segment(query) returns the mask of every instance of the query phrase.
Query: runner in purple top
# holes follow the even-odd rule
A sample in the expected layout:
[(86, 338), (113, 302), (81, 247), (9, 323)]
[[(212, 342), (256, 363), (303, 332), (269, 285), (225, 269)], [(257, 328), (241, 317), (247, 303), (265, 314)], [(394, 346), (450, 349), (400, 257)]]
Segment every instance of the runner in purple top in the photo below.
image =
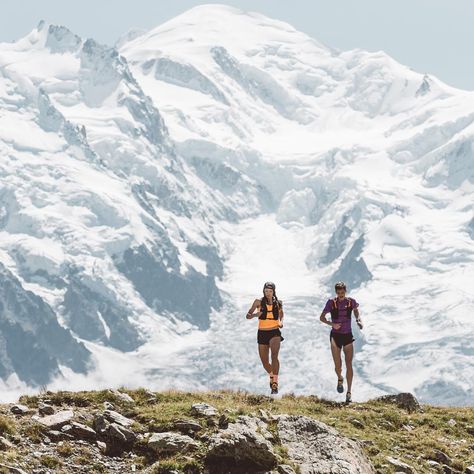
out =
[[(353, 338), (351, 325), (352, 319), (352, 313), (354, 313), (358, 327), (362, 330), (363, 326), (358, 309), (359, 305), (354, 298), (346, 297), (346, 286), (344, 282), (339, 282), (335, 284), (336, 298), (328, 300), (320, 317), (320, 321), (332, 327), (330, 335), (331, 350), (335, 366), (335, 370), (338, 378), (337, 390), (340, 394), (344, 391), (343, 382), (341, 352), (343, 349), (345, 358), (346, 368), (347, 388), (346, 401), (348, 404), (351, 400), (351, 391), (353, 376), (352, 362), (353, 356)], [(331, 313), (331, 322), (326, 319), (327, 313)]]

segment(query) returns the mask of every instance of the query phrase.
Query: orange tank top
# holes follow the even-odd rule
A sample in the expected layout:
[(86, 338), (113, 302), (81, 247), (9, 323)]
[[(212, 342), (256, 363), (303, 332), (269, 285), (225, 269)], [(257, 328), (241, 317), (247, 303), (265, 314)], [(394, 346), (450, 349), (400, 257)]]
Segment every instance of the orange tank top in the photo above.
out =
[(265, 330), (267, 330), (279, 328), (279, 323), (278, 319), (274, 319), (273, 310), (273, 306), (268, 304), (267, 305), (267, 314), (266, 319), (259, 319), (259, 322), (258, 329)]

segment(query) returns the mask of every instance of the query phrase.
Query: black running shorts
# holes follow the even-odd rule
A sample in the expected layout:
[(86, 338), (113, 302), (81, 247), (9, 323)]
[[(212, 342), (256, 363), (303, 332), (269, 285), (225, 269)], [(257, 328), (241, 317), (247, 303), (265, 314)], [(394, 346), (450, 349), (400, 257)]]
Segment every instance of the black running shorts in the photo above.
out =
[(331, 330), (330, 336), (330, 340), (334, 338), (335, 344), (336, 342), (337, 347), (341, 348), (346, 345), (350, 344), (355, 341), (352, 332), (348, 333), (336, 333), (332, 331)]
[(280, 337), (282, 342), (284, 339), (281, 335), (281, 331), (277, 328), (278, 329), (266, 330), (258, 330), (257, 336), (257, 340), (258, 344), (267, 345), (269, 345), (270, 341), (273, 337)]

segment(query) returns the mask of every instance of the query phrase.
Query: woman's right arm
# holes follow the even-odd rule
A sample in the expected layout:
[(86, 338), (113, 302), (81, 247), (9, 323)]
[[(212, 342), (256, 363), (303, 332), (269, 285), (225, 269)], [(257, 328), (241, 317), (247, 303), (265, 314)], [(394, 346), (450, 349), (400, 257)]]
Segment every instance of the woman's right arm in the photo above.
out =
[(254, 315), (254, 311), (260, 306), (260, 301), (257, 299), (256, 299), (249, 310), (246, 315), (246, 319), (251, 319), (260, 315), (260, 313), (255, 313)]
[(323, 311), (320, 316), (320, 321), (325, 324), (332, 326), (332, 322), (328, 321), (326, 318), (326, 313), (327, 312)]
[(332, 328), (337, 330), (340, 329), (341, 325), (340, 323), (333, 323), (332, 321), (328, 321), (326, 318), (326, 314), (328, 314), (324, 311), (323, 311), (320, 316), (320, 321), (332, 327)]

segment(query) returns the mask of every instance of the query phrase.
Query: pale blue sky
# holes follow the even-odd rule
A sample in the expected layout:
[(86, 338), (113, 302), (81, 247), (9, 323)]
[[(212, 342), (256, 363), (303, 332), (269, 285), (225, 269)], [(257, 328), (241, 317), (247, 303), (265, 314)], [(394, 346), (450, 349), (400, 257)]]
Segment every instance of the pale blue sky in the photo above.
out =
[[(372, 51), (383, 50), (400, 62), (420, 72), (433, 74), (453, 86), (474, 90), (474, 0), (251, 0), (231, 0), (218, 2), (236, 6), (245, 10), (258, 11), (272, 17), (284, 20), (330, 46), (341, 49), (362, 48)], [(40, 20), (64, 25), (83, 37), (92, 37), (101, 42), (112, 44), (121, 34), (134, 27), (149, 29), (196, 5), (210, 2), (186, 0), (0, 0), (0, 41), (9, 41), (19, 38), (35, 27)]]

